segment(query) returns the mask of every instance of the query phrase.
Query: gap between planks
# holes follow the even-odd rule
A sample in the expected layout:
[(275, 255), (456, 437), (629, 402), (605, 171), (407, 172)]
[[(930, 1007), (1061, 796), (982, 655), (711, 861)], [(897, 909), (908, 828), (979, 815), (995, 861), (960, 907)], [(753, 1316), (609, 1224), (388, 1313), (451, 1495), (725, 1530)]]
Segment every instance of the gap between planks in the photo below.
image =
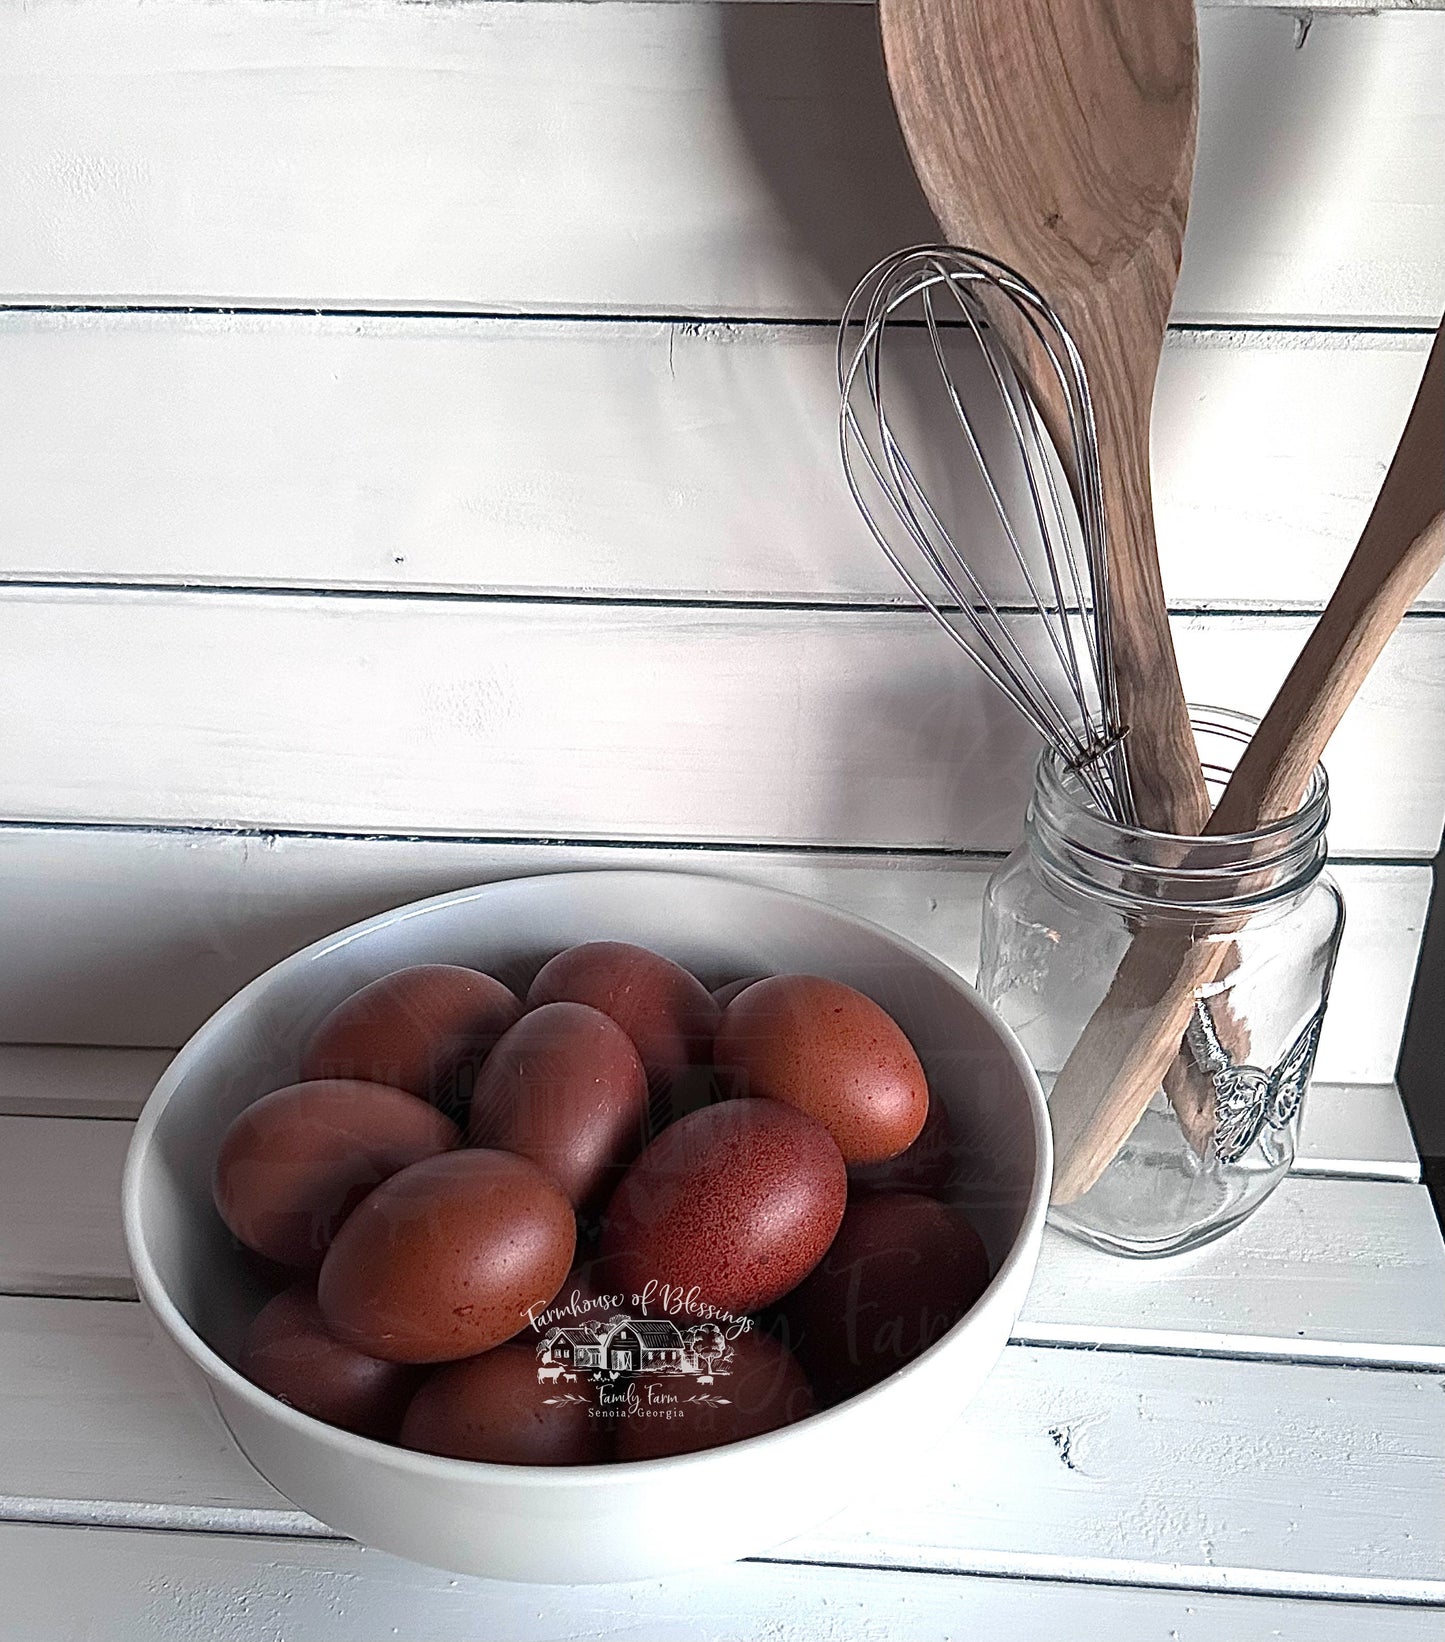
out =
[[(1300, 1176), (1287, 1179), (1262, 1208), (1234, 1233), (1191, 1255), (1155, 1264), (1147, 1272), (1049, 1232), (1016, 1336), (1020, 1342), (1424, 1368), (1445, 1368), (1445, 1254), (1427, 1189), (1401, 1181)], [(129, 1123), (13, 1115), (0, 1121), (0, 1292), (47, 1297), (130, 1299), (134, 1293), (121, 1235), (120, 1174), (130, 1135)]]
[(1436, 1642), (1435, 1617), (1417, 1607), (1063, 1582), (1052, 1578), (1004, 1578), (817, 1565), (776, 1558), (627, 1585), (563, 1589), (460, 1578), (404, 1562), (345, 1541), (230, 1540), (226, 1536), (16, 1525), (0, 1527), (0, 1570), (9, 1596), (0, 1634), (6, 1642), (43, 1634), (49, 1642), (89, 1642), (99, 1613), (113, 1634), (169, 1634), (177, 1623), (216, 1642), (246, 1642), (272, 1632), (290, 1642), (371, 1642), (384, 1631), (441, 1642), (648, 1642), (715, 1637), (724, 1622), (730, 1634), (809, 1642), (821, 1637), (873, 1635), (880, 1623), (905, 1628), (911, 1642), (950, 1642), (965, 1611), (975, 1636), (1068, 1636), (1078, 1642), (1113, 1642), (1118, 1636), (1171, 1638), (1173, 1642), (1239, 1642), (1243, 1636), (1302, 1642)]
[[(1422, 1601), (1445, 1599), (1438, 1545), (1442, 1538), (1440, 1374), (1010, 1346), (973, 1404), (926, 1455), (901, 1456), (891, 1481), (826, 1526), (789, 1544), (786, 1560), (1031, 1575)], [(5, 1508), (23, 1518), (78, 1511), (84, 1522), (314, 1532), (314, 1526), (270, 1489), (237, 1453), (228, 1435), (176, 1386), (139, 1306), (9, 1299), (0, 1301), (0, 1429), (10, 1496)]]

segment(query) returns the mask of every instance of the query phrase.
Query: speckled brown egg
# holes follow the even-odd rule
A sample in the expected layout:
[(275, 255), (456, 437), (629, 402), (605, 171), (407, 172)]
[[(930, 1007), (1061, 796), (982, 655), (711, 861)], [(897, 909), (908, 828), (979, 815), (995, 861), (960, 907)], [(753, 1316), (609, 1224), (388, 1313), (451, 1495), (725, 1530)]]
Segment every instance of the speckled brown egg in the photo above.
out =
[(418, 1381), (419, 1370), (364, 1355), (333, 1338), (324, 1325), (310, 1281), (294, 1285), (269, 1301), (253, 1321), (246, 1336), (238, 1365), (240, 1372), (260, 1388), (311, 1417), (354, 1432), (382, 1440), (393, 1440)]
[(723, 1354), (713, 1359), (708, 1376), (641, 1373), (626, 1387), (617, 1424), (616, 1458), (621, 1461), (643, 1460), (702, 1450), (758, 1436), (805, 1418), (815, 1411), (815, 1399), (803, 1370), (793, 1355), (773, 1338), (750, 1329), (727, 1342)]
[(818, 1267), (780, 1307), (788, 1338), (821, 1398), (832, 1404), (870, 1387), (932, 1346), (966, 1313), (987, 1287), (990, 1275), (989, 1257), (976, 1231), (959, 1210), (918, 1194), (894, 1193), (852, 1200), (835, 1240)]
[(958, 1156), (952, 1124), (944, 1103), (931, 1093), (923, 1128), (914, 1142), (898, 1155), (880, 1163), (849, 1166), (850, 1193), (905, 1191), (933, 1194), (944, 1192), (954, 1175)]
[(222, 1139), (213, 1173), (213, 1196), (220, 1214), (236, 1238), (258, 1253), (293, 1269), (316, 1270), (339, 1226), (370, 1190), (405, 1167), (455, 1146), (461, 1137), (455, 1125), (440, 1112), (403, 1090), (359, 1080), (329, 1079), (292, 1085), (262, 1097), (237, 1116)]
[(522, 1015), (522, 1005), (510, 989), (489, 975), (460, 965), (432, 964), (406, 968), (372, 982), (338, 1004), (321, 1022), (303, 1054), (302, 1076), (365, 1078), (388, 1083), (435, 1103), (457, 1116), (462, 1115), (473, 1076), (496, 1041)]
[(740, 978), (714, 989), (712, 995), (720, 1010), (724, 1010), (740, 993), (763, 977), (754, 975)]
[(571, 1376), (566, 1384), (538, 1377), (541, 1365), (534, 1345), (503, 1345), (481, 1355), (431, 1371), (405, 1413), (400, 1439), (403, 1446), (438, 1455), (493, 1463), (548, 1466), (594, 1464), (610, 1458), (610, 1429), (598, 1415), (594, 1391), (586, 1376)]
[(586, 1005), (565, 1002), (544, 1005), (528, 1013), (500, 1039), (481, 1071), (472, 1096), (469, 1142), (530, 1158), (559, 1184), (576, 1208), (585, 1214), (599, 1209), (646, 1139), (649, 1097), (645, 1071), (631, 1040), (610, 1017)]
[(845, 984), (818, 976), (789, 975), (766, 978), (743, 991), (725, 1010), (716, 1035), (715, 1057), (718, 1067), (742, 1074), (747, 1094), (782, 1101), (809, 1114), (828, 1128), (848, 1164), (876, 1163), (898, 1155), (919, 1136), (928, 1111), (928, 1088), (923, 1068), (905, 1034), (878, 1004)]
[(689, 1306), (701, 1304), (739, 1316), (773, 1302), (797, 1285), (825, 1253), (842, 1219), (846, 1198), (846, 1170), (837, 1147), (823, 1126), (794, 1107), (744, 1097), (695, 1111), (662, 1133), (628, 1170), (607, 1209), (600, 1249), (606, 1282), (631, 1292), (674, 1290)]
[(584, 1004), (601, 1011), (615, 1021), (635, 1044), (653, 1088), (663, 1087), (687, 1067), (707, 1061), (720, 1011), (709, 993), (689, 971), (647, 949), (621, 942), (600, 941), (573, 947), (553, 957), (538, 973), (528, 993), (529, 1007), (564, 1001)]
[(572, 1264), (577, 1232), (572, 1207), (557, 1185), (532, 1162), (499, 1150), (457, 1150), (410, 1166), (373, 1191), (343, 1224), (324, 1260), (318, 1282), (318, 1298), (327, 1328), (347, 1345), (390, 1361), (422, 1363), (454, 1360), (486, 1351), (517, 1334), (527, 1325), (530, 1310), (543, 1308), (556, 1295)]

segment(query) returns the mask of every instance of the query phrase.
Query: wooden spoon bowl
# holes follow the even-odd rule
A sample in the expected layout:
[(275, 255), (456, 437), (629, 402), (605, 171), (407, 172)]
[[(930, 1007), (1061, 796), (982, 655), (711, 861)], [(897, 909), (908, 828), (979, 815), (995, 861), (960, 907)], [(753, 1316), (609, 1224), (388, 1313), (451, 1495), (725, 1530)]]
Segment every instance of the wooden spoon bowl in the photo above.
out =
[[(1198, 57), (1193, 0), (879, 0), (889, 82), (915, 169), (948, 240), (1001, 258), (1045, 295), (1079, 347), (1093, 396), (1101, 458), (1120, 702), (1137, 819), (1157, 831), (1196, 835), (1210, 809), (1179, 681), (1156, 552), (1149, 460), (1152, 396), (1180, 262), (1194, 158), (1198, 94)], [(1001, 315), (1002, 326), (1060, 450), (1069, 449), (1053, 377), (1029, 339)]]

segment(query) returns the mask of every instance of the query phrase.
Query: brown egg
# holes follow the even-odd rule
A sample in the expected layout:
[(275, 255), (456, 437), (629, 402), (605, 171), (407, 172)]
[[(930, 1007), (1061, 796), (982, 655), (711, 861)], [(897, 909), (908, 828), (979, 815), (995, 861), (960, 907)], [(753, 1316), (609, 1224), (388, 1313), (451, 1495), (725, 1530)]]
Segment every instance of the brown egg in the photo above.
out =
[(224, 1222), (244, 1245), (290, 1268), (316, 1270), (339, 1226), (370, 1190), (405, 1167), (455, 1146), (461, 1138), (455, 1125), (439, 1111), (400, 1089), (359, 1080), (329, 1079), (292, 1085), (260, 1098), (237, 1116), (222, 1139), (213, 1174), (213, 1196)]
[(957, 1156), (952, 1126), (945, 1104), (935, 1095), (930, 1095), (927, 1115), (923, 1127), (916, 1140), (898, 1155), (881, 1163), (849, 1166), (849, 1193), (907, 1191), (934, 1194), (943, 1192), (954, 1175)]
[(311, 1282), (301, 1282), (272, 1298), (252, 1322), (238, 1363), (239, 1371), (260, 1388), (311, 1417), (379, 1440), (393, 1440), (419, 1377), (415, 1369), (367, 1356), (336, 1340), (326, 1331)]
[(641, 1373), (627, 1386), (616, 1436), (616, 1458), (621, 1461), (643, 1460), (711, 1448), (757, 1436), (803, 1419), (815, 1411), (814, 1395), (796, 1358), (773, 1338), (750, 1330), (727, 1342), (725, 1352), (714, 1360), (710, 1376)]
[(417, 1392), (405, 1414), (399, 1441), (406, 1447), (455, 1458), (507, 1464), (553, 1466), (601, 1463), (610, 1457), (609, 1423), (599, 1417), (592, 1385), (584, 1374), (564, 1383), (539, 1380), (540, 1358), (533, 1344), (506, 1345), (433, 1371)]
[(712, 995), (720, 1010), (724, 1010), (739, 994), (764, 976), (747, 976), (726, 984), (713, 990)]
[(612, 1019), (587, 1005), (566, 1002), (543, 1005), (526, 1015), (501, 1038), (484, 1065), (472, 1094), (470, 1143), (500, 1149), (532, 1159), (560, 1185), (577, 1210), (589, 1213), (599, 1209), (647, 1138), (648, 1090), (643, 1065), (630, 1039)]
[(707, 1061), (719, 1012), (710, 994), (689, 972), (669, 960), (640, 947), (621, 942), (601, 941), (576, 946), (553, 957), (536, 976), (528, 995), (529, 1007), (567, 1000), (588, 1005), (609, 1016), (634, 1042), (653, 1087), (663, 1086), (686, 1067)]
[[(823, 1126), (791, 1106), (753, 1099), (735, 1099), (694, 1112), (663, 1132), (628, 1170), (608, 1207), (600, 1247), (606, 1284), (640, 1295), (650, 1283), (683, 1296), (686, 1307), (705, 1305), (737, 1316), (771, 1303), (796, 1286), (827, 1250), (841, 1220), (846, 1200), (846, 1171), (839, 1151)], [(673, 1310), (659, 1297), (651, 1309)]]
[(895, 1193), (852, 1200), (832, 1246), (814, 1272), (779, 1308), (787, 1326), (785, 1333), (821, 1397), (830, 1404), (855, 1394), (878, 1382), (937, 1342), (972, 1306), (990, 1282), (989, 1257), (977, 1233), (960, 1211), (919, 1194)]
[(749, 1095), (782, 1101), (810, 1114), (828, 1128), (848, 1164), (877, 1163), (899, 1154), (919, 1136), (927, 1113), (928, 1091), (924, 1070), (904, 1033), (879, 1005), (843, 983), (817, 976), (789, 975), (766, 978), (746, 989), (727, 1007), (717, 1032), (714, 1055), (717, 1065), (742, 1073)]
[(371, 983), (338, 1004), (321, 1022), (304, 1052), (301, 1076), (366, 1078), (391, 1084), (461, 1115), (475, 1072), (496, 1041), (522, 1014), (522, 1004), (505, 985), (482, 972), (455, 965), (435, 964), (405, 968)]
[(526, 1327), (530, 1308), (544, 1307), (556, 1295), (572, 1263), (576, 1240), (574, 1212), (559, 1188), (532, 1162), (495, 1150), (461, 1150), (434, 1157), (403, 1170), (372, 1192), (341, 1227), (321, 1268), (317, 1295), (328, 1329), (346, 1344), (389, 1361), (424, 1363), (466, 1358), (504, 1342)]

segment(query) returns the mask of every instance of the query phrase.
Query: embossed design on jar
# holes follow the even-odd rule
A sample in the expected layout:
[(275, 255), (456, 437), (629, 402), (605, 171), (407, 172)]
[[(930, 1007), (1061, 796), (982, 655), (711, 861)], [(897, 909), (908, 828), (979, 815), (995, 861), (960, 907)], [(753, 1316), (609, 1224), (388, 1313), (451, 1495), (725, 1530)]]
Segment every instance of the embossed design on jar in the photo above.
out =
[(1232, 1063), (1216, 1032), (1207, 1007), (1197, 1010), (1188, 1032), (1189, 1047), (1198, 1065), (1211, 1079), (1216, 1095), (1215, 1152), (1220, 1163), (1236, 1163), (1254, 1145), (1265, 1125), (1281, 1130), (1295, 1119), (1308, 1081), (1324, 1018), (1323, 1004), (1274, 1070)]

